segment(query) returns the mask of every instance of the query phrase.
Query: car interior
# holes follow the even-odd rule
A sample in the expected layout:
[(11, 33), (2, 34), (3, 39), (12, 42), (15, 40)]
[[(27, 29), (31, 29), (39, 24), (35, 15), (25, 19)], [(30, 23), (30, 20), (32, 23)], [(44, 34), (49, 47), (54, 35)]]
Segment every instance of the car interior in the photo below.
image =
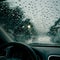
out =
[(0, 60), (60, 60), (60, 0), (0, 0)]

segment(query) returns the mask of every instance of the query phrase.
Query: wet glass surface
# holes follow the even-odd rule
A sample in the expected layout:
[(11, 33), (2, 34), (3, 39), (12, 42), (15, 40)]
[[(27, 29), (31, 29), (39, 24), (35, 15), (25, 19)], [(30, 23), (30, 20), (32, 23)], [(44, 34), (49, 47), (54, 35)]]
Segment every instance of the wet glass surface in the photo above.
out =
[(16, 41), (20, 42), (29, 43), (27, 44), (32, 43), (44, 43), (49, 44), (47, 43), (51, 44), (56, 43), (60, 43), (60, 0), (5, 0), (7, 1), (0, 2), (0, 26), (3, 26), (6, 31), (11, 38)]

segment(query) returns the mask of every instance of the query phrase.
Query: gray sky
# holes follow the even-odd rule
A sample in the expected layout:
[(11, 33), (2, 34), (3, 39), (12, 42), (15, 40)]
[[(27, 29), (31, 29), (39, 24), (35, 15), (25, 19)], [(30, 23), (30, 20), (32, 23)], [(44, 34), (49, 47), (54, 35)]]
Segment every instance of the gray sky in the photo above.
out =
[(11, 8), (18, 6), (22, 8), (25, 13), (24, 13), (26, 17), (31, 19), (31, 20), (34, 24), (38, 31), (42, 32), (46, 32), (49, 31), (50, 25), (51, 27), (54, 23), (54, 22), (58, 20), (59, 17), (60, 19), (60, 0), (7, 0), (9, 3)]
[[(50, 27), (55, 24), (53, 23), (58, 20), (60, 17), (60, 0), (5, 0), (9, 2), (10, 9), (11, 8), (13, 8), (17, 6), (21, 7), (22, 9), (25, 13), (24, 13), (26, 17), (26, 18), (30, 18), (33, 23), (38, 31), (39, 32), (44, 32), (42, 33), (47, 32), (48, 32)], [(51, 37), (44, 35), (46, 36), (39, 36), (37, 40), (39, 41), (35, 41), (34, 39), (34, 42), (38, 42), (38, 43), (42, 42), (46, 43), (45, 42), (47, 43), (52, 41), (50, 41)], [(33, 40), (29, 40), (30, 42)]]

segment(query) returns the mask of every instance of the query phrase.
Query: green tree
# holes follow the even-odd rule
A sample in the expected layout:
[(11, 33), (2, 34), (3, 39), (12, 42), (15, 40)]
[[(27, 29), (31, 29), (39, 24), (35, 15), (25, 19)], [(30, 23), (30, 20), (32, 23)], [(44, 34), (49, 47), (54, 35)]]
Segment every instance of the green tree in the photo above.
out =
[[(26, 20), (21, 22), (21, 24), (15, 29), (14, 34), (15, 35), (17, 41), (21, 40), (22, 41), (28, 40), (32, 38), (32, 39), (35, 39), (37, 35), (37, 32), (32, 23), (30, 22), (30, 19), (26, 19)], [(21, 36), (21, 38), (20, 37)], [(22, 40), (21, 39), (22, 39)]]
[(50, 34), (52, 36), (56, 36), (57, 33), (59, 28), (60, 28), (60, 17), (55, 23), (54, 25), (50, 27), (49, 35)]
[(20, 23), (23, 19), (24, 15), (22, 9), (17, 6), (16, 8), (12, 9), (10, 9), (8, 3), (6, 2), (0, 2), (0, 24), (5, 24), (5, 26), (6, 28), (13, 29), (20, 24)]
[[(23, 20), (25, 16), (24, 15), (22, 9), (17, 6), (17, 7), (12, 9), (10, 8), (8, 3), (6, 2), (0, 2), (0, 25), (5, 24), (4, 27), (8, 32), (9, 29), (13, 31), (13, 35), (16, 40), (18, 39), (16, 38), (20, 38), (17, 40), (21, 41), (19, 40), (23, 41), (24, 39), (24, 41), (32, 38), (32, 36), (36, 36), (37, 34), (36, 30), (33, 25), (30, 21), (30, 19), (29, 18), (24, 21)], [(18, 35), (19, 35), (19, 36), (18, 37)]]

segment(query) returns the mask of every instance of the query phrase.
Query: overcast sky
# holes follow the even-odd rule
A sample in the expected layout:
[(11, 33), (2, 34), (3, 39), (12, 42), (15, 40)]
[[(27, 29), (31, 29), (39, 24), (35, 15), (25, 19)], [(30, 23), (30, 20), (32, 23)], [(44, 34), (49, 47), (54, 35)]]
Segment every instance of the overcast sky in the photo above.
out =
[[(60, 0), (6, 0), (7, 2), (9, 2), (9, 6), (10, 6), (10, 8), (13, 8), (17, 6), (21, 7), (22, 9), (25, 13), (24, 13), (26, 17), (26, 18), (30, 18), (32, 22), (34, 23), (35, 26), (37, 28), (38, 32), (48, 32), (50, 27), (53, 25), (54, 25), (54, 22), (57, 21), (60, 18)], [(44, 42), (45, 43), (45, 42), (47, 43), (52, 41), (50, 41), (51, 37), (45, 35), (45, 36), (39, 36), (37, 40), (36, 41), (39, 43), (39, 42)], [(30, 39), (29, 41), (31, 41)], [(34, 42), (35, 42), (35, 39)], [(38, 40), (38, 41), (37, 41)]]
[(58, 20), (59, 17), (60, 19), (60, 0), (8, 0), (6, 1), (10, 2), (10, 7), (12, 8), (18, 6), (22, 8), (25, 13), (24, 13), (27, 18), (30, 18), (33, 23), (34, 23), (35, 27), (37, 27), (37, 29), (41, 32), (45, 32), (49, 31), (50, 25), (51, 27), (54, 23), (54, 22)]

